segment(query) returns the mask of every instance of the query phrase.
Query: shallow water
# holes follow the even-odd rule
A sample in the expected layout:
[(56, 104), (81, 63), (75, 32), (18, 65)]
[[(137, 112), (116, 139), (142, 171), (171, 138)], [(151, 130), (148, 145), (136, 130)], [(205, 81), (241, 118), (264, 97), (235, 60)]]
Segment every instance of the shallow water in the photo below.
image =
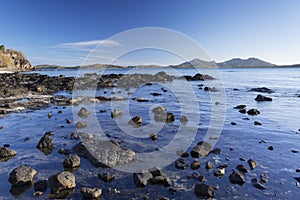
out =
[[(220, 187), (215, 191), (217, 199), (297, 199), (300, 189), (296, 184), (294, 177), (299, 177), (295, 170), (300, 167), (299, 161), (300, 153), (292, 153), (291, 150), (300, 150), (299, 118), (300, 108), (300, 74), (300, 68), (288, 69), (222, 69), (218, 71), (207, 69), (200, 69), (201, 73), (209, 74), (219, 79), (207, 81), (186, 82), (182, 80), (176, 80), (171, 83), (161, 83), (129, 90), (134, 94), (128, 96), (127, 91), (119, 88), (97, 90), (96, 95), (122, 96), (131, 98), (142, 97), (151, 100), (147, 102), (138, 102), (133, 100), (80, 105), (79, 107), (53, 107), (32, 112), (14, 113), (0, 120), (0, 125), (4, 127), (0, 132), (0, 145), (8, 143), (10, 147), (18, 152), (17, 156), (5, 162), (0, 162), (0, 199), (30, 199), (33, 192), (33, 187), (18, 196), (13, 196), (10, 192), (10, 185), (7, 180), (9, 174), (12, 169), (22, 164), (28, 164), (39, 171), (35, 180), (46, 179), (53, 174), (63, 170), (62, 162), (66, 156), (56, 153), (60, 147), (71, 149), (77, 142), (69, 139), (70, 134), (76, 131), (74, 123), (67, 125), (64, 119), (79, 120), (75, 113), (74, 118), (72, 112), (76, 113), (83, 105), (91, 111), (95, 110), (95, 120), (87, 119), (89, 126), (85, 131), (101, 134), (109, 134), (112, 138), (123, 141), (124, 145), (132, 149), (141, 155), (145, 153), (152, 153), (161, 148), (162, 155), (157, 161), (172, 160), (169, 154), (164, 154), (163, 148), (171, 142), (176, 140), (175, 149), (189, 150), (206, 136), (208, 130), (214, 131), (215, 127), (224, 125), (222, 132), (215, 146), (222, 149), (221, 155), (212, 154), (199, 160), (202, 164), (200, 170), (192, 171), (189, 167), (185, 170), (177, 170), (172, 162), (163, 169), (164, 173), (174, 181), (173, 185), (179, 190), (175, 193), (170, 193), (164, 186), (150, 185), (143, 189), (137, 189), (133, 181), (132, 174), (109, 169), (96, 168), (83, 158), (81, 167), (74, 173), (77, 179), (77, 187), (75, 191), (70, 197), (81, 199), (80, 188), (84, 186), (92, 187), (96, 186), (104, 189), (103, 199), (128, 199), (134, 196), (140, 198), (148, 195), (150, 200), (165, 196), (171, 199), (197, 199), (192, 189), (198, 181), (186, 177), (195, 171), (207, 177), (207, 184)], [(230, 183), (228, 177), (237, 164), (244, 164), (248, 169), (248, 164), (239, 158), (255, 160), (259, 163), (258, 167), (246, 174), (246, 183), (242, 186), (235, 185)], [(163, 105), (176, 116), (175, 122), (169, 124), (155, 123), (150, 109), (158, 105)], [(54, 131), (54, 150), (50, 155), (46, 156), (35, 147), (42, 136), (46, 131)], [(143, 117), (143, 125), (140, 129), (128, 125), (129, 116), (124, 116), (116, 120), (111, 119), (110, 110), (119, 109), (125, 111), (127, 107), (131, 117), (138, 115)], [(213, 171), (207, 172), (204, 167), (206, 161), (212, 161), (215, 167), (219, 164), (228, 164), (225, 176), (221, 178), (213, 177)], [(257, 102), (253, 99), (260, 93), (248, 91), (255, 87), (267, 87), (275, 91), (271, 94), (262, 94), (273, 98), (273, 102)], [(269, 180), (265, 185), (267, 190), (258, 190), (251, 185), (251, 178), (258, 178), (264, 172), (268, 172)], [(248, 109), (253, 108), (259, 109), (262, 114), (255, 116), (240, 113), (232, 107), (240, 104), (246, 104)], [(214, 93), (201, 90), (199, 84), (220, 88), (223, 82), (227, 99), (221, 101), (222, 94), (218, 92)], [(110, 171), (118, 176), (110, 183), (105, 183), (97, 178), (97, 172)], [(193, 75), (198, 71), (194, 69), (179, 69), (175, 71), (167, 68), (168, 73), (175, 75)], [(43, 71), (42, 73), (53, 75), (77, 75), (77, 70), (67, 71)], [(149, 73), (153, 74), (163, 69), (134, 69), (127, 73)], [(181, 125), (179, 118), (184, 113), (189, 116), (189, 122), (185, 125)], [(158, 140), (153, 142), (148, 137), (149, 133), (158, 132)], [(106, 73), (126, 73), (126, 69), (109, 69)], [(119, 189), (120, 193), (107, 193), (109, 187)], [(83, 71), (89, 73), (104, 73), (101, 69)], [(217, 118), (219, 124), (210, 124), (212, 116)], [(226, 109), (226, 119), (222, 122), (222, 108)], [(150, 92), (160, 92), (162, 96), (151, 96)], [(37, 199), (48, 199), (49, 188), (45, 195)], [(53, 111), (53, 117), (48, 120), (47, 113)], [(262, 126), (254, 126), (254, 121), (262, 122)], [(102, 132), (95, 130), (96, 125), (100, 125)], [(268, 146), (274, 146), (274, 151), (268, 150)], [(107, 109), (105, 113), (97, 112), (101, 109)], [(259, 143), (262, 139), (268, 143)], [(162, 87), (168, 92), (161, 92)], [(230, 122), (237, 122), (234, 127)], [(189, 157), (188, 162), (195, 160)], [(62, 114), (58, 114), (58, 110), (62, 110)], [(26, 137), (31, 138), (24, 143)], [(116, 93), (111, 95), (112, 91)]]

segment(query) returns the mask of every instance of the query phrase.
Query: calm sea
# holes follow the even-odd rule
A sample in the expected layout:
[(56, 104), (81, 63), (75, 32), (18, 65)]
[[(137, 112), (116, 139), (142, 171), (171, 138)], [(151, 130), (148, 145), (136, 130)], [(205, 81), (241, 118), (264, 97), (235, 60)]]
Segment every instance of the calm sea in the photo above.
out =
[[(221, 155), (213, 155), (200, 159), (202, 165), (198, 173), (207, 177), (207, 183), (216, 187), (216, 199), (298, 199), (300, 190), (294, 177), (300, 177), (295, 170), (300, 167), (300, 153), (291, 153), (292, 150), (300, 151), (300, 96), (300, 68), (287, 68), (227, 69), (212, 70), (208, 69), (162, 69), (85, 69), (78, 73), (87, 73), (107, 74), (114, 73), (147, 73), (154, 74), (163, 70), (170, 74), (178, 76), (189, 75), (200, 73), (212, 75), (216, 80), (188, 82), (181, 80), (176, 80), (170, 83), (155, 83), (151, 86), (144, 86), (130, 89), (131, 94), (121, 88), (103, 89), (96, 91), (96, 95), (118, 96), (131, 98), (142, 97), (151, 100), (147, 102), (138, 102), (131, 100), (115, 102), (98, 103), (94, 105), (85, 105), (90, 110), (95, 110), (96, 121), (90, 122), (91, 131), (98, 132), (93, 128), (96, 122), (101, 128), (103, 132), (122, 142), (128, 147), (134, 150), (141, 155), (157, 151), (171, 144), (181, 150), (189, 150), (198, 142), (209, 136), (217, 138), (215, 146), (222, 149)], [(0, 125), (4, 127), (0, 132), (0, 145), (8, 143), (13, 149), (18, 151), (18, 155), (9, 161), (0, 163), (0, 199), (30, 199), (34, 188), (30, 188), (20, 195), (10, 194), (10, 185), (7, 180), (9, 172), (14, 168), (22, 164), (28, 164), (37, 169), (39, 173), (36, 179), (46, 179), (51, 175), (63, 170), (62, 163), (64, 156), (57, 153), (59, 148), (71, 149), (76, 141), (69, 141), (69, 135), (76, 130), (73, 124), (66, 126), (65, 119), (76, 120), (72, 113), (75, 108), (51, 107), (47, 109), (30, 112), (14, 113), (0, 120)], [(75, 173), (78, 185), (74, 193), (70, 197), (80, 199), (80, 186), (108, 188), (118, 188), (122, 193), (112, 195), (104, 194), (104, 199), (127, 199), (134, 196), (143, 197), (149, 193), (150, 199), (166, 196), (172, 199), (196, 199), (192, 188), (198, 181), (186, 177), (194, 172), (188, 169), (182, 171), (174, 168), (174, 162), (164, 167), (164, 171), (174, 182), (174, 186), (180, 189), (174, 195), (162, 186), (148, 186), (142, 190), (137, 190), (131, 174), (123, 173), (118, 174), (116, 180), (107, 184), (98, 180), (97, 173), (109, 169), (99, 169), (94, 167), (84, 159), (82, 165)], [(260, 166), (246, 174), (246, 183), (242, 186), (230, 184), (228, 177), (237, 164), (249, 165), (243, 160), (254, 159)], [(164, 106), (176, 116), (175, 122), (166, 125), (152, 126), (153, 122), (152, 108), (159, 105)], [(118, 121), (112, 120), (109, 113), (114, 109), (126, 110), (132, 116), (140, 115), (143, 119), (143, 127), (129, 130), (126, 116)], [(35, 148), (39, 139), (47, 131), (54, 131), (55, 149), (52, 154), (46, 156)], [(207, 172), (204, 167), (206, 161), (211, 161), (216, 166), (220, 164), (228, 164), (224, 178), (213, 177), (213, 172)], [(268, 173), (269, 180), (265, 185), (267, 190), (258, 190), (251, 185), (251, 178), (258, 178), (264, 172)], [(43, 70), (34, 72), (50, 75), (78, 76), (77, 70)], [(240, 113), (233, 107), (241, 104), (247, 105), (247, 109), (256, 108), (261, 113), (255, 117)], [(273, 102), (258, 102), (254, 100), (258, 93), (272, 98)], [(267, 87), (275, 92), (269, 93), (250, 92), (250, 88)], [(183, 127), (178, 118), (185, 113), (189, 118), (189, 122)], [(152, 131), (157, 131), (159, 138), (155, 143), (147, 137)], [(209, 92), (202, 90), (206, 86), (218, 88), (218, 92)], [(162, 154), (158, 160), (168, 159), (168, 154)], [(58, 94), (70, 96), (77, 94), (78, 91), (71, 94), (63, 92)], [(53, 117), (49, 120), (46, 114), (53, 111)], [(151, 96), (154, 92), (163, 94), (159, 96)], [(106, 109), (107, 113), (98, 113), (102, 109)], [(29, 141), (24, 142), (24, 137), (30, 137)], [(262, 125), (254, 125), (254, 121), (258, 121)], [(268, 150), (269, 145), (273, 147), (273, 151)], [(40, 199), (46, 199), (48, 192)], [(188, 158), (189, 162), (193, 162), (193, 158)], [(62, 114), (58, 114), (59, 110), (63, 110)], [(143, 163), (143, 155), (139, 157)], [(175, 137), (180, 133), (180, 139)], [(85, 90), (78, 93), (85, 94)], [(167, 91), (162, 92), (162, 88)]]

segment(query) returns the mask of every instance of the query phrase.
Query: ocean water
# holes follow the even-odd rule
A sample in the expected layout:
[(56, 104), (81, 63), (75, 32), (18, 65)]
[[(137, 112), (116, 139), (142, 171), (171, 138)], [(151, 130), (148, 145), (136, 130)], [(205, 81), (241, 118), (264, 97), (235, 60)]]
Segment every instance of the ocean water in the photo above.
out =
[[(216, 80), (188, 82), (184, 80), (175, 80), (169, 83), (155, 83), (151, 86), (144, 85), (127, 91), (121, 88), (103, 89), (96, 91), (75, 91), (71, 94), (63, 92), (59, 95), (101, 95), (130, 98), (129, 100), (80, 105), (76, 107), (53, 107), (32, 112), (28, 111), (10, 114), (4, 118), (0, 119), (0, 125), (4, 127), (0, 132), (1, 145), (8, 143), (10, 147), (18, 152), (17, 156), (5, 162), (0, 162), (0, 199), (30, 199), (34, 191), (32, 187), (20, 194), (10, 191), (10, 185), (7, 180), (12, 169), (22, 164), (28, 164), (39, 171), (35, 180), (46, 179), (50, 176), (63, 170), (62, 162), (66, 156), (57, 153), (59, 148), (71, 149), (77, 142), (69, 139), (70, 134), (76, 131), (74, 123), (67, 125), (64, 119), (70, 119), (74, 122), (79, 120), (76, 114), (82, 106), (88, 108), (92, 114), (87, 120), (89, 126), (81, 131), (91, 132), (98, 135), (104, 139), (107, 134), (112, 138), (123, 142), (122, 144), (137, 152), (138, 160), (149, 165), (161, 165), (165, 174), (173, 180), (173, 185), (178, 191), (172, 194), (164, 186), (150, 185), (143, 189), (137, 189), (133, 181), (132, 173), (125, 172), (125, 167), (118, 170), (114, 169), (95, 168), (83, 158), (81, 167), (74, 173), (77, 179), (77, 188), (68, 198), (81, 199), (80, 188), (83, 186), (104, 188), (103, 199), (129, 199), (133, 197), (155, 199), (166, 196), (172, 199), (197, 199), (192, 188), (200, 181), (186, 178), (194, 172), (206, 176), (206, 183), (215, 187), (215, 199), (296, 199), (300, 193), (300, 189), (294, 177), (300, 177), (296, 170), (299, 166), (300, 153), (292, 153), (291, 149), (300, 151), (300, 128), (299, 121), (300, 113), (300, 68), (261, 68), (257, 69), (175, 69), (95, 69), (51, 71), (44, 70), (35, 72), (52, 75), (78, 76), (85, 73), (109, 74), (114, 73), (147, 73), (154, 74), (163, 70), (170, 74), (178, 76), (189, 75), (200, 73), (212, 75)], [(221, 148), (222, 153), (218, 155), (211, 154), (207, 157), (198, 159), (186, 158), (189, 163), (195, 160), (201, 161), (201, 169), (193, 171), (188, 167), (184, 170), (175, 169), (174, 162), (177, 157), (176, 151), (190, 151), (192, 147), (202, 140), (207, 140), (214, 144), (214, 148)], [(243, 164), (249, 169), (247, 162), (248, 158), (257, 161), (259, 166), (245, 175), (246, 183), (242, 186), (231, 184), (228, 177), (238, 164)], [(46, 156), (35, 147), (42, 136), (46, 131), (54, 131), (54, 141), (55, 149), (50, 155)], [(164, 106), (175, 115), (175, 122), (167, 124), (155, 122), (151, 110), (158, 105)], [(227, 164), (226, 173), (222, 178), (213, 177), (213, 171), (205, 171), (206, 160), (212, 162), (215, 167), (221, 164)], [(251, 178), (258, 178), (264, 172), (268, 173), (268, 181), (265, 190), (259, 190), (251, 185)], [(256, 108), (261, 113), (255, 117), (240, 113), (233, 107), (241, 104), (247, 105), (247, 109)], [(117, 175), (116, 180), (106, 184), (97, 178), (97, 173), (108, 171)], [(128, 119), (135, 116), (141, 116), (143, 120), (142, 128), (133, 127), (128, 124)], [(123, 110), (125, 114), (120, 118), (115, 120), (110, 117), (110, 112), (115, 109)], [(250, 91), (250, 88), (265, 87), (272, 89), (274, 93), (269, 94)], [(273, 102), (256, 102), (254, 99), (258, 93), (272, 98)], [(189, 120), (187, 124), (183, 125), (178, 118), (183, 115), (188, 116)], [(218, 92), (210, 92), (202, 90), (206, 86), (218, 88)], [(151, 141), (148, 136), (152, 133), (158, 133), (158, 141)], [(149, 99), (149, 102), (138, 102), (131, 99), (139, 97)], [(107, 193), (108, 188), (116, 188), (121, 193)], [(49, 188), (44, 195), (37, 199), (48, 199)], [(153, 92), (161, 93), (161, 96), (151, 96)], [(49, 120), (47, 115), (51, 110), (53, 117)], [(99, 109), (106, 109), (106, 113), (100, 113)], [(262, 125), (254, 125), (254, 121), (259, 121)], [(268, 150), (269, 145), (274, 147), (273, 151)], [(24, 143), (26, 137), (31, 138)], [(128, 166), (134, 169), (138, 166)], [(162, 88), (167, 91), (162, 93)], [(236, 125), (230, 123), (235, 121)], [(61, 110), (62, 114), (57, 113)]]

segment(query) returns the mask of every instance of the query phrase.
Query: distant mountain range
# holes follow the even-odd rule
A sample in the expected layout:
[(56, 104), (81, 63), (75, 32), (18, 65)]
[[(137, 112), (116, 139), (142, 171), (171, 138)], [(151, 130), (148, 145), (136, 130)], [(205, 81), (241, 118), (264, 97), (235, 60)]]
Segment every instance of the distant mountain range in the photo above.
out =
[(197, 67), (204, 68), (217, 67), (230, 68), (249, 67), (276, 67), (277, 65), (255, 58), (251, 58), (245, 59), (236, 58), (226, 61), (218, 63), (214, 61), (208, 62), (209, 61), (204, 61), (197, 58), (198, 59), (194, 59), (188, 62), (185, 62), (178, 65), (172, 65), (172, 67), (181, 68), (186, 68)]
[(222, 62), (208, 61), (201, 60), (197, 58), (190, 61), (186, 62), (176, 65), (163, 66), (159, 65), (147, 65), (125, 66), (116, 65), (102, 64), (97, 64), (82, 66), (77, 66), (69, 67), (53, 65), (40, 65), (34, 66), (38, 69), (59, 69), (70, 68), (74, 69), (83, 68), (161, 68), (165, 67), (182, 68), (191, 68), (195, 67), (200, 68), (210, 68), (214, 67), (225, 68), (254, 68), (265, 67), (269, 68), (276, 67), (300, 67), (300, 64), (290, 65), (276, 65), (256, 58), (252, 58), (244, 59), (236, 58), (226, 61)]

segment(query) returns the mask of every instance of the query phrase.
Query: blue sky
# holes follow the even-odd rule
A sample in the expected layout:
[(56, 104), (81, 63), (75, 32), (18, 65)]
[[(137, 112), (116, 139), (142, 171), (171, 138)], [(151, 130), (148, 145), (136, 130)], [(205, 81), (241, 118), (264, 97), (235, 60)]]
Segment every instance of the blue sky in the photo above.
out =
[[(300, 63), (300, 0), (189, 0), (185, 1), (157, 0), (106, 0), (41, 0), (0, 0), (1, 11), (0, 16), (0, 42), (11, 48), (22, 50), (33, 64), (80, 65), (88, 54), (88, 50), (94, 48), (98, 41), (108, 39), (113, 35), (133, 28), (150, 27), (159, 27), (171, 29), (187, 35), (199, 43), (206, 51), (212, 60), (222, 61), (237, 57), (243, 58), (256, 57), (277, 64), (289, 64)], [(132, 53), (123, 59), (124, 64), (147, 64), (151, 63), (168, 64), (175, 64), (180, 61), (174, 57), (168, 56), (164, 53), (144, 51), (136, 54)], [(118, 47), (118, 43), (114, 41), (108, 41), (107, 46), (113, 46)], [(106, 62), (104, 57), (98, 62)]]

